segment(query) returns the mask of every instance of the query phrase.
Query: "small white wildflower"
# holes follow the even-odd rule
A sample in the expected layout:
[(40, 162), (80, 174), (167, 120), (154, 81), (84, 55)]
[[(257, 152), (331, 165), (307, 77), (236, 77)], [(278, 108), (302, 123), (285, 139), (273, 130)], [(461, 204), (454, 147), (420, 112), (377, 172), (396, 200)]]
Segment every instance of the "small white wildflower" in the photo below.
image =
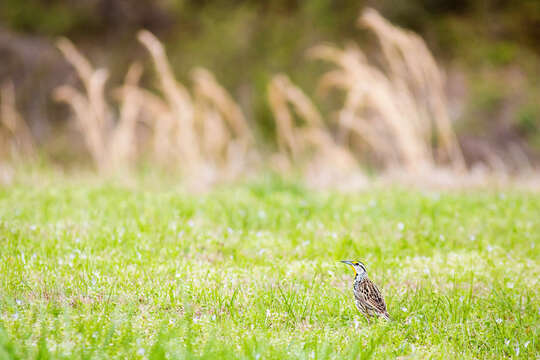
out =
[(233, 229), (229, 227), (227, 227), (227, 231), (230, 235), (231, 234), (233, 233)]
[(505, 345), (509, 345), (510, 341), (509, 339), (505, 339)]
[(37, 226), (35, 225), (31, 225), (30, 228), (31, 231), (35, 231), (37, 228)]
[(192, 320), (193, 320), (193, 323), (198, 324), (200, 322), (200, 318), (196, 316), (194, 316)]
[(359, 328), (360, 324), (359, 320), (355, 318), (354, 321), (354, 328), (357, 329)]
[(493, 250), (493, 246), (489, 245), (488, 244), (487, 249), (488, 252), (492, 252)]
[(332, 277), (336, 276), (335, 275), (335, 273), (333, 271), (329, 270), (326, 272)]
[(469, 235), (469, 240), (471, 241), (475, 241), (476, 240), (476, 236), (474, 234), (470, 234), (472, 235)]
[(170, 320), (169, 318), (169, 325), (174, 325), (175, 324), (175, 320), (171, 318)]
[(263, 236), (263, 233), (260, 231), (259, 230), (256, 234), (257, 235), (255, 236), (259, 238)]
[(464, 297), (462, 296), (460, 296), (459, 301), (462, 303), (464, 299)]
[(214, 313), (211, 318), (213, 322), (214, 321), (216, 320), (216, 316)]
[(526, 341), (524, 344), (524, 348), (527, 348), (530, 342), (531, 341)]
[(189, 227), (193, 227), (194, 225), (194, 221), (190, 219), (187, 223), (187, 224)]
[(513, 282), (509, 282), (508, 284), (507, 282), (507, 288), (512, 289), (514, 288), (514, 283)]
[(140, 356), (144, 356), (145, 352), (145, 349), (143, 348), (139, 348), (137, 351), (137, 355)]
[(404, 312), (407, 312), (409, 310), (405, 307), (403, 307), (400, 309)]
[(259, 360), (261, 356), (258, 352), (255, 356), (255, 359), (258, 360)]
[(443, 234), (441, 234), (440, 233), (439, 238), (441, 241), (445, 241), (445, 238)]
[(16, 299), (16, 301), (15, 301), (17, 305), (20, 305), (18, 306), (22, 305), (22, 301), (20, 299)]
[(520, 350), (520, 348), (518, 344), (516, 347), (515, 345), (515, 350), (516, 356), (519, 356)]
[(97, 332), (95, 332), (92, 334), (92, 338), (96, 339), (98, 335)]
[(404, 230), (405, 225), (401, 222), (399, 222), (397, 226), (400, 231)]
[(75, 238), (75, 243), (80, 243), (81, 239), (78, 237)]
[(430, 273), (430, 272), (429, 268), (425, 267), (424, 268), (423, 270), (424, 274), (429, 275)]
[(337, 239), (337, 237), (338, 237), (336, 233), (335, 232), (331, 234), (332, 238)]
[(266, 218), (266, 214), (264, 210), (259, 210), (258, 212), (258, 216), (260, 219), (264, 219)]
[(18, 313), (14, 313), (12, 316), (12, 319), (15, 321), (19, 319), (19, 315)]
[(500, 318), (498, 318), (495, 320), (497, 324), (500, 324), (504, 321)]

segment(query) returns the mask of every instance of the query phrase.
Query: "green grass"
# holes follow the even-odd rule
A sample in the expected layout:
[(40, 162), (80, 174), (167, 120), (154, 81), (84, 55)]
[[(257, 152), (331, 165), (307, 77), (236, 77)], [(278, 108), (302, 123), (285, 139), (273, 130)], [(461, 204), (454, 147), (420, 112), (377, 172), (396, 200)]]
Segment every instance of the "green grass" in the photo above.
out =
[[(175, 191), (68, 183), (56, 185), (13, 185), (0, 189), (0, 359), (19, 358), (102, 358), (197, 359), (201, 358), (276, 359), (313, 359), (450, 358), (459, 359), (538, 358), (540, 350), (540, 305), (539, 300), (540, 256), (540, 194), (509, 191), (429, 192), (377, 189), (351, 194), (312, 192), (301, 187), (274, 181), (218, 189), (203, 195)], [(338, 261), (344, 259), (360, 259), (367, 265), (370, 278), (378, 284), (386, 299), (393, 322), (373, 321), (369, 326), (352, 304), (352, 270)]]

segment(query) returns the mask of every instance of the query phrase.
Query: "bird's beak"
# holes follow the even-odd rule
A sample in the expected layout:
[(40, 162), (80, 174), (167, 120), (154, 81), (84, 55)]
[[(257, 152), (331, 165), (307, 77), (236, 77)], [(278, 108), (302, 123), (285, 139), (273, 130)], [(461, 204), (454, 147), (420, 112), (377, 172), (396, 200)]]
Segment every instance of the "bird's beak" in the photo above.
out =
[(355, 274), (357, 273), (355, 268), (352, 262), (353, 261), (341, 261), (341, 262), (351, 266), (355, 272)]

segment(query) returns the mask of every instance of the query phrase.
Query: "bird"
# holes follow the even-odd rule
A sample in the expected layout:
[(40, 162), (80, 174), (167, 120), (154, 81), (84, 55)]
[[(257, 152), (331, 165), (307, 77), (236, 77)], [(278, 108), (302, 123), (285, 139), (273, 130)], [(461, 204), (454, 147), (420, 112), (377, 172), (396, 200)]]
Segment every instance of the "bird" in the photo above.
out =
[(376, 316), (384, 318), (386, 320), (391, 320), (390, 316), (387, 310), (385, 301), (379, 289), (368, 277), (365, 265), (359, 261), (354, 261), (342, 260), (341, 262), (351, 266), (355, 272), (355, 276), (353, 286), (353, 291), (355, 300), (355, 304), (359, 311), (365, 316), (368, 323), (371, 316)]

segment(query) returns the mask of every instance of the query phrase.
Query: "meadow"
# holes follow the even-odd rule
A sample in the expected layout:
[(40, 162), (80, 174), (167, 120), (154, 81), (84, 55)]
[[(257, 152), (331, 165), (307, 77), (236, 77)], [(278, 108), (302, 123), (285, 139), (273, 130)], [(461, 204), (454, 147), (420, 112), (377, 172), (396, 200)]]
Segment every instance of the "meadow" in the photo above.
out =
[[(16, 182), (0, 190), (0, 359), (130, 359), (318, 359), (445, 358), (476, 359), (523, 358), (538, 359), (540, 348), (540, 303), (539, 299), (540, 257), (540, 194), (532, 192), (490, 189), (478, 190), (430, 191), (376, 187), (353, 193), (309, 190), (298, 184), (272, 179), (218, 187), (204, 194), (191, 193), (169, 185), (144, 187), (74, 181)], [(355, 308), (352, 297), (353, 271), (338, 260), (357, 259), (365, 262), (370, 278), (382, 289), (393, 321), (366, 321)]]

